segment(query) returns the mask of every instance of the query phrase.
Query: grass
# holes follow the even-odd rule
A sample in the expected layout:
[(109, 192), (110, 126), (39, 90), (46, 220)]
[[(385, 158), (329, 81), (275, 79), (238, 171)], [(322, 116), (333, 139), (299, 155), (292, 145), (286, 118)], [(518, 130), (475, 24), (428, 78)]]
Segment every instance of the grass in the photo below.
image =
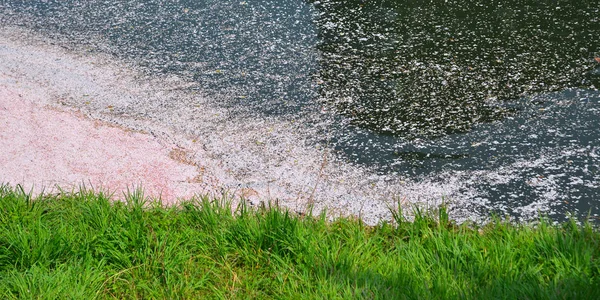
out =
[(127, 299), (257, 298), (316, 299), (445, 299), (451, 298), (564, 299), (592, 299), (600, 289), (600, 233), (589, 223), (578, 224), (574, 221), (555, 226), (543, 220), (535, 225), (517, 225), (498, 219), (482, 227), (467, 224), (458, 226), (449, 221), (444, 207), (434, 214), (417, 211), (414, 221), (406, 222), (399, 211), (394, 215), (396, 222), (367, 226), (355, 219), (340, 219), (330, 223), (325, 216), (297, 216), (275, 206), (252, 210), (240, 205), (233, 214), (229, 203), (205, 198), (182, 203), (175, 207), (165, 207), (147, 200), (138, 192), (129, 195), (126, 202), (112, 202), (105, 194), (88, 191), (34, 199), (19, 189), (0, 186), (0, 298), (69, 299), (120, 298)]

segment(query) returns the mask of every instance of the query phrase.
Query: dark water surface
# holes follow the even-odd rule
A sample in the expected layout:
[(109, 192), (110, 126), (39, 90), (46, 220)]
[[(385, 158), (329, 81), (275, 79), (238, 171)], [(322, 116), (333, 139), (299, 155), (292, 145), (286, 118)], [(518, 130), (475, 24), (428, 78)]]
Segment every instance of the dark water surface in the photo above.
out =
[(462, 197), (479, 206), (517, 216), (529, 211), (541, 211), (559, 215), (574, 211), (581, 215), (600, 213), (600, 92), (600, 20), (600, 1), (403, 1), (337, 0), (177, 1), (142, 0), (128, 1), (0, 1), (0, 22), (32, 28), (75, 46), (108, 53), (133, 62), (149, 73), (176, 74), (197, 83), (190, 88), (219, 100), (219, 104), (252, 118), (271, 116), (296, 119), (310, 126), (322, 126), (322, 136), (312, 137), (315, 142), (326, 142), (350, 162), (372, 168), (372, 172), (405, 178), (445, 181), (448, 177), (457, 178), (464, 186), (455, 197)]

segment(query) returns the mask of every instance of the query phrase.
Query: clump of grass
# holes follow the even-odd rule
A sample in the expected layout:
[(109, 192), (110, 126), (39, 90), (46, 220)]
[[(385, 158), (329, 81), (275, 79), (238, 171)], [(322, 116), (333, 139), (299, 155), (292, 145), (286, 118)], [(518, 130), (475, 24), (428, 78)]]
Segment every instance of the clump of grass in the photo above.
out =
[(543, 219), (536, 225), (515, 225), (498, 219), (482, 227), (452, 224), (444, 208), (437, 211), (437, 215), (416, 211), (414, 220), (408, 223), (399, 212), (394, 223), (367, 226), (358, 220), (342, 218), (330, 223), (325, 215), (301, 217), (272, 205), (253, 211), (242, 205), (232, 212), (229, 202), (204, 198), (191, 200), (172, 207), (164, 207), (143, 197), (142, 193), (134, 193), (124, 202), (113, 202), (105, 195), (84, 190), (74, 193), (33, 198), (21, 190), (0, 186), (0, 297), (4, 299), (17, 298), (77, 299), (110, 298), (277, 298), (309, 299), (364, 298), (391, 299), (414, 298), (530, 298), (592, 298), (600, 289), (600, 233), (589, 223), (577, 224), (575, 220), (556, 227)]

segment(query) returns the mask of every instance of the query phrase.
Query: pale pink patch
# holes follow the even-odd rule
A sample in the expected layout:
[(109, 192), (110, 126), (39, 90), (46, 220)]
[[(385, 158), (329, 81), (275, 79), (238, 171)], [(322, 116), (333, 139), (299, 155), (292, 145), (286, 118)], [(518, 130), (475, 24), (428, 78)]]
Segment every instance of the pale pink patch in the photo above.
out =
[(78, 187), (83, 184), (89, 187), (111, 191), (119, 198), (129, 189), (141, 186), (147, 196), (160, 197), (166, 202), (172, 202), (180, 198), (190, 198), (196, 193), (205, 193), (200, 183), (196, 181), (198, 170), (195, 166), (174, 160), (168, 156), (175, 149), (175, 145), (163, 145), (155, 138), (147, 134), (128, 131), (90, 120), (71, 112), (58, 111), (43, 107), (27, 100), (16, 90), (0, 86), (0, 183), (23, 184), (26, 189), (34, 188), (35, 192), (54, 190), (57, 185), (66, 190)]

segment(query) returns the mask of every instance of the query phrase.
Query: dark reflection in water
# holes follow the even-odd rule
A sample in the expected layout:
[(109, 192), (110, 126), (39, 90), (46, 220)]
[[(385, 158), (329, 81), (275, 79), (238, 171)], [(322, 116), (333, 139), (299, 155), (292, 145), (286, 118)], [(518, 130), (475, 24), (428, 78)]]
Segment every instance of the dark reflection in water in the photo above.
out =
[(567, 87), (590, 87), (593, 83), (585, 76), (593, 62), (593, 53), (600, 50), (600, 9), (597, 1), (537, 1), (531, 0), (485, 1), (411, 1), (389, 0), (370, 1), (358, 0), (325, 0), (314, 2), (320, 13), (317, 19), (322, 57), (320, 75), (322, 81), (321, 92), (324, 101), (351, 119), (353, 125), (380, 133), (408, 137), (429, 137), (467, 131), (475, 124), (499, 120), (515, 112), (516, 108), (504, 105), (506, 101), (514, 100), (526, 95), (562, 90)]

